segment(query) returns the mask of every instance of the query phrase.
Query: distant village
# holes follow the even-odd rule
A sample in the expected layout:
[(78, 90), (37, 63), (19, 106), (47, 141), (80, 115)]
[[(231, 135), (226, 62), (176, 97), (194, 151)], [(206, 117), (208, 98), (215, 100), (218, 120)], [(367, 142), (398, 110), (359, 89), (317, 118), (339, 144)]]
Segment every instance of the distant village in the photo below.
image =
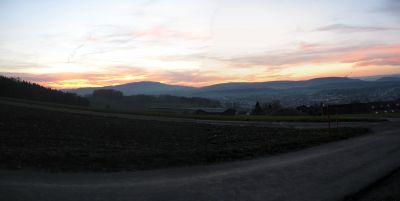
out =
[[(303, 105), (295, 107), (283, 107), (279, 101), (274, 101), (270, 103), (264, 103), (256, 102), (255, 106), (251, 110), (247, 109), (239, 108), (187, 108), (182, 110), (182, 113), (192, 113), (198, 115), (267, 115), (276, 115), (280, 116), (291, 115), (305, 115), (348, 114), (375, 114), (400, 113), (400, 99), (393, 101), (384, 101), (361, 103), (355, 102), (347, 104), (326, 104), (322, 102), (318, 104), (308, 105)], [(166, 107), (164, 110), (168, 110)]]

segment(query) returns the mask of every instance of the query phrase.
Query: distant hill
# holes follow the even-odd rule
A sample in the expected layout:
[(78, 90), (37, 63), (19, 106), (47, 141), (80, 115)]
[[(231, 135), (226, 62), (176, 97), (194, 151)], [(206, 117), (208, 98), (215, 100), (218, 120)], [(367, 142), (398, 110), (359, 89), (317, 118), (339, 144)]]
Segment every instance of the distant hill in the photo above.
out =
[(37, 84), (28, 82), (14, 78), (5, 77), (0, 75), (0, 97), (4, 97), (17, 98), (32, 100), (43, 101), (55, 103), (86, 106), (90, 104), (88, 100), (73, 93), (68, 93), (44, 87)]
[(302, 81), (281, 81), (259, 82), (244, 82), (224, 83), (198, 88), (176, 85), (172, 85), (155, 82), (136, 82), (112, 86), (98, 87), (86, 88), (68, 89), (64, 91), (73, 92), (82, 95), (90, 94), (97, 89), (112, 89), (122, 91), (126, 95), (135, 95), (139, 94), (150, 95), (188, 95), (186, 96), (195, 95), (198, 93), (203, 94), (211, 92), (226, 92), (231, 93), (234, 91), (238, 91), (266, 89), (285, 89), (317, 86), (326, 84), (347, 83), (365, 82), (360, 80), (341, 77), (327, 77), (325, 78), (319, 78)]
[(377, 80), (378, 81), (382, 82), (383, 81), (400, 81), (400, 76), (396, 76), (398, 77), (383, 77)]
[[(139, 94), (154, 95), (170, 95), (192, 97), (202, 97), (212, 99), (216, 99), (226, 104), (238, 104), (245, 107), (252, 107), (256, 101), (266, 102), (274, 100), (280, 100), (283, 104), (293, 106), (318, 102), (346, 103), (356, 100), (365, 100), (372, 101), (391, 100), (394, 98), (400, 98), (400, 81), (395, 77), (389, 77), (380, 79), (376, 81), (367, 81), (358, 79), (343, 77), (324, 77), (301, 81), (281, 81), (259, 82), (244, 82), (224, 83), (198, 88), (175, 85), (171, 85), (154, 82), (137, 82), (114, 86), (102, 87), (103, 88), (113, 89), (121, 91), (126, 95), (135, 95)], [(67, 90), (81, 94), (90, 94), (93, 90), (102, 88), (82, 88), (80, 89), (73, 89)]]
[(265, 88), (274, 89), (285, 89), (294, 88), (309, 87), (327, 84), (344, 83), (349, 83), (362, 82), (361, 80), (342, 77), (327, 77), (323, 78), (318, 78), (302, 81), (280, 81), (258, 82), (253, 82), (231, 83), (225, 83), (213, 85), (201, 88), (202, 91), (215, 91), (232, 90), (253, 89), (261, 89)]
[(120, 85), (101, 87), (83, 88), (64, 90), (66, 91), (73, 92), (81, 95), (85, 95), (92, 94), (94, 90), (101, 89), (112, 89), (116, 90), (121, 91), (126, 95), (137, 95), (141, 94), (146, 95), (178, 95), (183, 93), (187, 91), (193, 90), (195, 88), (185, 86), (173, 85), (165, 84), (157, 82), (132, 82), (134, 83), (129, 83)]

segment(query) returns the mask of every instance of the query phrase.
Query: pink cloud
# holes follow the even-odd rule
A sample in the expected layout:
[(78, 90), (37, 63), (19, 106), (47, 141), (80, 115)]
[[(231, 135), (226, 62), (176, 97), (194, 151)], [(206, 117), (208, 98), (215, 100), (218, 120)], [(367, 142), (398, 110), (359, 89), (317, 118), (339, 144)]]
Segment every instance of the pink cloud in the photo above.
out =
[(302, 41), (301, 43), (300, 41), (299, 48), (301, 50), (308, 50), (315, 49), (321, 47), (321, 45), (320, 44), (312, 43), (307, 43)]
[[(292, 66), (308, 64), (321, 64), (344, 63), (359, 63), (358, 66), (362, 66), (362, 62), (374, 61), (392, 61), (392, 64), (396, 64), (396, 59), (400, 53), (400, 44), (388, 45), (374, 45), (350, 47), (337, 47), (323, 46), (315, 44), (300, 44), (300, 49), (292, 52), (279, 54), (269, 54), (252, 56), (229, 59), (225, 60), (233, 66), (249, 68), (255, 66), (264, 66), (279, 69), (284, 68), (284, 66)], [(385, 64), (390, 66), (390, 62)]]
[(400, 56), (398, 56), (396, 57), (382, 58), (372, 59), (364, 61), (358, 62), (357, 61), (356, 66), (400, 66)]
[(333, 59), (336, 59), (344, 63), (356, 63), (356, 66), (370, 65), (374, 63), (377, 65), (389, 65), (393, 64), (397, 66), (400, 53), (400, 45), (381, 45), (379, 46), (372, 46), (358, 49), (341, 54), (336, 57), (333, 57)]

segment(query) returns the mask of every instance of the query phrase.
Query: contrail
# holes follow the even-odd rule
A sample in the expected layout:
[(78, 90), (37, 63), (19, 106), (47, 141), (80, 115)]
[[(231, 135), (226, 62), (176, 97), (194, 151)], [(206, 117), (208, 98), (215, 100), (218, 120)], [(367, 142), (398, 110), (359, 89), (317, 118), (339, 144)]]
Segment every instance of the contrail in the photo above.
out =
[(67, 60), (67, 63), (71, 63), (71, 62), (73, 58), (76, 54), (79, 49), (83, 48), (86, 44), (91, 38), (92, 37), (92, 33), (90, 33), (87, 38), (82, 42), (84, 43), (82, 43), (72, 50), (72, 51)]

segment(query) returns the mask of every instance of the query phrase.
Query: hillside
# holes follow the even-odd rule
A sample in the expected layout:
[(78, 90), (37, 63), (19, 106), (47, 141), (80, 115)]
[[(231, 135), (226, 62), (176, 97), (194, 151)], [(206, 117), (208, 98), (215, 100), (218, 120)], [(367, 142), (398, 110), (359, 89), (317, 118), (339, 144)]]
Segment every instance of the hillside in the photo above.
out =
[(200, 108), (217, 108), (221, 107), (220, 101), (203, 98), (195, 97), (183, 97), (167, 95), (135, 95), (115, 97), (107, 97), (98, 95), (94, 94), (87, 97), (93, 107), (102, 108), (109, 108), (121, 110), (131, 110), (166, 109), (177, 109)]
[(383, 77), (377, 80), (378, 81), (400, 81), (400, 76), (395, 76), (391, 77)]
[(2, 76), (0, 76), (0, 97), (4, 97), (17, 98), (32, 100), (42, 101), (55, 103), (86, 106), (90, 104), (88, 100), (73, 93), (64, 92), (48, 88), (43, 87), (37, 84), (24, 81), (15, 78), (11, 78)]
[[(400, 97), (400, 80), (395, 77), (385, 77), (375, 81), (367, 81), (358, 79), (343, 77), (325, 77), (301, 81), (281, 81), (259, 82), (246, 82), (224, 83), (198, 88), (175, 85), (171, 85), (154, 82), (137, 82), (114, 86), (102, 87), (121, 91), (126, 95), (135, 95), (139, 94), (154, 95), (173, 95), (191, 97), (200, 97), (212, 99), (216, 99), (226, 104), (230, 104), (234, 103), (246, 107), (252, 107), (256, 101), (267, 102), (274, 100), (280, 100), (284, 105), (293, 106), (318, 102), (343, 103), (348, 103), (354, 101), (371, 101), (392, 100)], [(71, 89), (66, 91), (75, 92), (82, 95), (89, 94), (94, 90), (99, 88), (83, 88), (79, 89)]]
[(259, 82), (240, 82), (224, 83), (218, 84), (197, 88), (185, 86), (164, 84), (159, 82), (134, 82), (120, 85), (100, 87), (69, 89), (65, 90), (82, 95), (91, 94), (94, 90), (101, 89), (112, 89), (121, 91), (127, 95), (135, 95), (139, 94), (152, 95), (166, 95), (164, 94), (174, 95), (178, 94), (185, 95), (194, 95), (198, 93), (228, 92), (239, 91), (267, 89), (286, 89), (318, 86), (326, 84), (349, 83), (362, 83), (366, 81), (360, 81), (362, 80), (339, 77), (325, 77), (302, 81), (281, 81)]
[(188, 87), (184, 86), (174, 85), (165, 84), (157, 82), (151, 82), (145, 81), (147, 82), (136, 82), (119, 85), (102, 87), (81, 88), (75, 89), (69, 89), (65, 91), (67, 91), (76, 93), (82, 95), (92, 94), (94, 90), (101, 89), (112, 89), (116, 90), (121, 91), (126, 95), (136, 95), (140, 94), (149, 95), (178, 95), (183, 93), (194, 89), (193, 87)]

